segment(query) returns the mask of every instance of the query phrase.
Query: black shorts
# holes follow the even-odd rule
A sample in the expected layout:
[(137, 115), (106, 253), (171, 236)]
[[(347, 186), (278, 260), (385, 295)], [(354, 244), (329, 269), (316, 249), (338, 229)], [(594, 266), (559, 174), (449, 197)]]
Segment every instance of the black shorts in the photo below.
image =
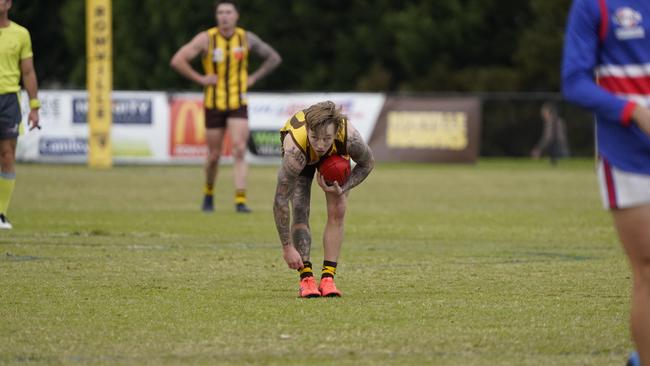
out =
[(244, 105), (237, 109), (236, 110), (222, 111), (215, 109), (205, 109), (205, 129), (216, 128), (225, 128), (227, 124), (227, 118), (242, 118), (247, 119), (248, 117), (247, 106)]
[(310, 165), (306, 165), (300, 173), (299, 175), (304, 177), (313, 178), (318, 167), (321, 163), (324, 160), (328, 157), (330, 156), (326, 155), (321, 157), (320, 158), (316, 163)]
[(305, 177), (309, 178), (313, 178), (317, 169), (318, 164), (313, 164), (311, 165), (306, 165), (300, 173), (299, 175)]
[(19, 133), (19, 127), (22, 117), (18, 95), (17, 93), (9, 93), (5, 94), (0, 94), (0, 139), (14, 139), (18, 137)]

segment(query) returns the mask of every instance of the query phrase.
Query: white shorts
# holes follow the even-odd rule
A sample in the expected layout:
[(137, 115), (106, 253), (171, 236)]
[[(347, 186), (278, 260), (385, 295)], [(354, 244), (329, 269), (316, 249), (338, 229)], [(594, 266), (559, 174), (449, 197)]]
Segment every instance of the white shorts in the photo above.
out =
[(605, 160), (600, 158), (598, 163), (597, 172), (599, 182), (602, 201), (605, 209), (628, 208), (650, 204), (650, 175), (641, 174), (628, 172), (620, 170), (614, 167)]

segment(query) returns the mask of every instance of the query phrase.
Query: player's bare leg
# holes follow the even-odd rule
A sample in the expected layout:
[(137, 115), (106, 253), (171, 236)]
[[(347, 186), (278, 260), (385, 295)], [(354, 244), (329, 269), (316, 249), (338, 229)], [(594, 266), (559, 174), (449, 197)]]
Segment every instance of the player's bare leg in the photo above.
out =
[(338, 260), (340, 253), (344, 235), (344, 223), (347, 204), (347, 194), (338, 195), (333, 193), (326, 193), (327, 216), (328, 217), (323, 236), (324, 256), (322, 275), (319, 287), (322, 296), (334, 297), (341, 296), (341, 293), (336, 287), (334, 283), (334, 277)]
[(244, 118), (229, 118), (227, 122), (232, 144), (232, 151), (234, 163), (233, 165), (234, 181), (236, 191), (235, 200), (236, 208), (237, 212), (247, 213), (251, 211), (246, 204), (246, 191), (248, 171), (248, 164), (245, 159), (249, 134), (248, 120)]
[(225, 132), (225, 128), (209, 128), (206, 132), (206, 142), (208, 151), (204, 167), (205, 176), (204, 199), (202, 209), (205, 212), (212, 212), (214, 209), (213, 201), (214, 191), (214, 186), (216, 181), (218, 170), (218, 166), (221, 154), (223, 140)]
[(327, 215), (328, 217), (324, 232), (323, 242), (324, 248), (324, 259), (330, 261), (334, 262), (338, 261), (343, 240), (344, 234), (344, 222), (347, 203), (347, 194), (337, 195), (326, 192)]
[(17, 141), (16, 139), (0, 139), (0, 168), (2, 173), (15, 173), (15, 157)]
[(632, 268), (633, 282), (631, 310), (631, 327), (632, 337), (636, 345), (642, 364), (650, 365), (650, 205), (612, 211), (619, 236), (627, 254)]

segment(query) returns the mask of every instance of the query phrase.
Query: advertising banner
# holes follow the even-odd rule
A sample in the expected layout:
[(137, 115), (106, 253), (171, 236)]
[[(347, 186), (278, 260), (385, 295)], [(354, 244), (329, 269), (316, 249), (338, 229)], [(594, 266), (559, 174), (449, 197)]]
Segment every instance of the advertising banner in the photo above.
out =
[[(171, 159), (180, 160), (203, 160), (207, 154), (205, 120), (204, 110), (203, 107), (202, 94), (190, 94), (176, 95), (170, 98), (170, 126), (169, 155)], [(232, 149), (229, 135), (226, 133), (223, 143), (221, 157), (227, 160), (232, 158)]]
[(385, 100), (384, 95), (379, 93), (250, 93), (249, 98), (249, 116), (252, 129), (267, 131), (278, 131), (293, 114), (316, 103), (329, 100), (342, 107), (344, 113), (366, 141), (369, 139)]
[[(22, 161), (33, 161), (79, 163), (86, 162), (88, 153), (88, 94), (82, 91), (45, 91), (38, 92), (41, 103), (40, 115), (42, 130), (25, 131), (19, 138), (17, 149), (17, 160)], [(167, 141), (169, 140), (169, 133), (167, 97), (166, 93), (132, 92), (113, 92), (111, 113), (114, 123), (111, 129), (112, 157), (116, 162), (124, 163), (137, 162), (148, 162), (155, 163), (168, 161)], [(26, 102), (27, 98), (22, 98), (24, 115), (29, 111)]]
[(369, 139), (384, 102), (385, 96), (379, 93), (287, 93), (279, 94), (263, 93), (250, 93), (249, 115), (251, 126), (251, 137), (249, 141), (249, 151), (254, 155), (253, 162), (274, 157), (278, 159), (281, 155), (281, 146), (278, 132), (290, 117), (298, 111), (306, 108), (316, 103), (329, 100), (342, 107), (344, 113), (366, 141)]
[[(113, 123), (111, 129), (112, 157), (115, 163), (202, 163), (207, 153), (202, 93), (179, 93), (114, 91), (112, 95), (111, 114)], [(281, 154), (279, 130), (290, 117), (299, 110), (321, 101), (330, 100), (340, 106), (364, 139), (369, 140), (381, 111), (385, 98), (383, 94), (345, 93), (250, 93), (249, 98), (249, 122), (251, 133), (248, 145), (247, 160), (252, 163), (277, 163)], [(20, 136), (17, 151), (17, 160), (22, 161), (81, 163), (87, 162), (88, 151), (88, 127), (89, 105), (87, 92), (81, 91), (54, 91), (44, 90), (38, 93), (42, 104), (40, 112), (42, 130), (26, 131)], [(232, 146), (230, 138), (226, 133), (221, 156), (224, 163), (232, 162)], [(29, 109), (26, 104), (28, 98), (23, 98), (24, 118)]]
[(481, 111), (479, 98), (434, 98), (412, 97), (390, 97), (386, 102), (370, 141), (376, 160), (398, 162), (402, 161), (439, 162), (475, 162), (478, 157), (479, 150)]
[[(281, 154), (279, 131), (286, 121), (296, 112), (318, 102), (329, 100), (341, 106), (343, 111), (365, 139), (369, 139), (384, 102), (384, 95), (377, 93), (249, 93), (248, 109), (250, 132), (247, 159), (252, 163), (260, 163), (277, 162)], [(173, 94), (170, 99), (170, 126), (171, 130), (169, 155), (172, 159), (189, 161), (203, 159), (206, 153), (205, 140), (204, 114), (202, 104), (203, 95), (198, 93)], [(225, 163), (231, 159), (231, 143), (227, 135), (222, 153)]]
[(86, 34), (87, 56), (87, 87), (89, 99), (87, 110), (89, 124), (88, 147), (88, 164), (92, 167), (106, 168), (112, 166), (112, 153), (111, 134), (112, 116), (110, 112), (111, 106), (112, 78), (112, 15), (111, 0), (86, 0)]

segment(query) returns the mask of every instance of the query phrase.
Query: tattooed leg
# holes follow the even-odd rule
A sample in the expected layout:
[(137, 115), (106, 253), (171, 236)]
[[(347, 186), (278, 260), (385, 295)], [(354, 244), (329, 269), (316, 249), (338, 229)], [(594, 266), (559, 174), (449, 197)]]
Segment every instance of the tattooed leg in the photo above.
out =
[(309, 260), (310, 256), (311, 242), (311, 234), (309, 225), (310, 205), (310, 199), (312, 178), (299, 176), (294, 192), (292, 201), (293, 211), (292, 236), (293, 243), (297, 251), (301, 254), (303, 261)]

